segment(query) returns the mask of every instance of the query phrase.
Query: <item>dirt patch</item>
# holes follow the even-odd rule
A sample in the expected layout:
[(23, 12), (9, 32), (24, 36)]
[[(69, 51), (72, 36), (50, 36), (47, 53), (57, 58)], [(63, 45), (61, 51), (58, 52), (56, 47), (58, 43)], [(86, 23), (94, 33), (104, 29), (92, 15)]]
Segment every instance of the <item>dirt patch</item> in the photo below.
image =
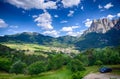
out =
[(120, 75), (115, 75), (108, 73), (93, 73), (89, 74), (82, 79), (120, 79)]

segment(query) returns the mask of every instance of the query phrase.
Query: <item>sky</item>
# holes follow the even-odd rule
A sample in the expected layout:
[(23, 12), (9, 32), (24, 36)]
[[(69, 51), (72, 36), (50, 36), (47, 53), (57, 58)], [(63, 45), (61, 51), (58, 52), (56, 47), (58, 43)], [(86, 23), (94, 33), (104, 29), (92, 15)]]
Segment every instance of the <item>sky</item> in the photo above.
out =
[(93, 19), (107, 18), (111, 20), (116, 18), (120, 17), (120, 0), (0, 0), (0, 35), (8, 35), (25, 32), (37, 32), (47, 36), (57, 37), (62, 36), (68, 35), (73, 36), (80, 36), (84, 31), (85, 30), (89, 28), (91, 24)]

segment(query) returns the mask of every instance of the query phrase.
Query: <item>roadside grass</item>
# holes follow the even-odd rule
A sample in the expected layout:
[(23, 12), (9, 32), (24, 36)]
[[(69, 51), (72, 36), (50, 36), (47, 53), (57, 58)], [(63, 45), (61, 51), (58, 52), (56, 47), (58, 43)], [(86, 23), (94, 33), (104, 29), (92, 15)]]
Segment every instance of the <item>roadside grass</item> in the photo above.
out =
[(101, 66), (88, 66), (90, 67), (86, 67), (86, 70), (81, 72), (82, 74), (83, 72), (83, 76), (84, 76), (90, 73), (94, 73), (98, 72), (98, 71), (100, 67)]

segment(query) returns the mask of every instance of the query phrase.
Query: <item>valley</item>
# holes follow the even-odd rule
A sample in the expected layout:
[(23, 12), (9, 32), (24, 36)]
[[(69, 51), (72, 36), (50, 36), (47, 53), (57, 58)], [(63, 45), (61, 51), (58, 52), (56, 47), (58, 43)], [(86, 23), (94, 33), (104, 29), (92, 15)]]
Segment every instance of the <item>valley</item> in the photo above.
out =
[[(99, 69), (102, 67), (106, 66), (112, 68), (112, 72), (110, 72), (111, 76), (118, 75), (117, 79), (119, 79), (120, 71), (120, 43), (120, 36), (119, 38), (120, 31), (119, 27), (120, 19), (119, 19), (114, 26), (108, 30), (107, 29), (105, 33), (97, 33), (98, 30), (99, 32), (99, 28), (96, 29), (96, 31), (90, 29), (92, 29), (97, 26), (96, 25), (99, 20), (94, 21), (89, 30), (89, 32), (85, 31), (85, 34), (81, 35), (80, 37), (66, 36), (57, 37), (57, 38), (42, 35), (42, 34), (34, 32), (26, 32), (10, 35), (0, 36), (0, 72), (0, 79), (51, 79), (83, 79), (92, 78), (91, 75), (96, 75), (97, 78), (99, 76), (95, 73), (99, 73)], [(101, 74), (100, 79), (101, 77), (103, 78)], [(94, 25), (95, 22), (95, 26)]]
[(0, 79), (120, 79), (120, 0), (0, 0)]

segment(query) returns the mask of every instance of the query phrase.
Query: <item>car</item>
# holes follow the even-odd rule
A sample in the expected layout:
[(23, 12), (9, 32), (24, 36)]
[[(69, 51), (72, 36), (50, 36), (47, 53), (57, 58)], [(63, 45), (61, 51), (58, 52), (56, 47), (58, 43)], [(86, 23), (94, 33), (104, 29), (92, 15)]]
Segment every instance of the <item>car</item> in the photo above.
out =
[(103, 67), (99, 69), (99, 72), (104, 73), (113, 71), (112, 70), (112, 69), (108, 67)]

